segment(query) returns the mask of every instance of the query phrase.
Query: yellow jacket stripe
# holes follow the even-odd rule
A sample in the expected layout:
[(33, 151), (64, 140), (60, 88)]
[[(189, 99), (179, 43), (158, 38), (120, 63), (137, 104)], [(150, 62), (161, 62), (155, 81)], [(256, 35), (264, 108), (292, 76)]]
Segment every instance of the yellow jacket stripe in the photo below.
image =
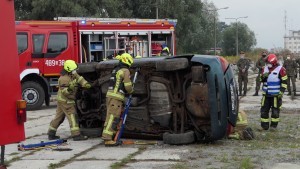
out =
[(269, 122), (269, 119), (261, 118), (261, 122)]

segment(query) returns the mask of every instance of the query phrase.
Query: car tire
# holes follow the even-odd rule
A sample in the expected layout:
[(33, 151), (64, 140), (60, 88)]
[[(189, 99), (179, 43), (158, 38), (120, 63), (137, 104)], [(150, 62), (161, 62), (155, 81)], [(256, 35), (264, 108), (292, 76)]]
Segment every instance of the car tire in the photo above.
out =
[(95, 62), (89, 62), (87, 63), (82, 63), (78, 65), (78, 70), (77, 72), (81, 74), (88, 73), (96, 72), (96, 65), (99, 63)]
[(80, 128), (80, 131), (82, 135), (94, 138), (99, 137), (102, 135), (102, 130), (104, 129), (100, 128)]
[(175, 145), (179, 145), (190, 144), (194, 142), (195, 142), (195, 135), (194, 131), (189, 131), (185, 133), (176, 134), (172, 134), (167, 132), (163, 134), (163, 142), (166, 144)]
[(167, 59), (156, 62), (156, 70), (159, 71), (170, 71), (181, 70), (187, 68), (189, 64), (188, 59), (184, 58), (173, 58), (171, 59)]
[(36, 110), (40, 109), (43, 104), (45, 100), (45, 92), (43, 88), (40, 84), (36, 82), (29, 81), (27, 82), (22, 83), (22, 96), (25, 101), (26, 101), (27, 105), (26, 109), (29, 110)]

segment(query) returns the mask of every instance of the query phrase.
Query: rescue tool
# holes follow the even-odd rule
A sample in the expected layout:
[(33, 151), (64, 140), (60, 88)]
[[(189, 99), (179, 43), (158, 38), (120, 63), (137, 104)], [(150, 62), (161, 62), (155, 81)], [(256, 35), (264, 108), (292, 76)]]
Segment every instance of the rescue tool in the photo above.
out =
[(20, 151), (29, 150), (33, 150), (39, 148), (49, 147), (51, 148), (56, 145), (62, 145), (62, 144), (67, 142), (67, 140), (62, 139), (58, 139), (58, 140), (46, 142), (41, 141), (40, 143), (34, 144), (27, 144), (29, 145), (19, 144), (18, 146), (18, 150)]
[[(128, 99), (126, 103), (124, 112), (122, 114), (121, 120), (121, 124), (120, 128), (116, 134), (114, 138), (114, 140), (116, 143), (116, 145), (122, 144), (122, 141), (120, 139), (123, 133), (123, 132), (125, 125), (126, 120), (130, 106), (132, 98), (132, 94), (130, 94)], [(134, 85), (136, 81), (138, 73), (140, 69), (141, 68), (137, 67), (135, 72), (133, 82), (133, 88), (134, 90)]]

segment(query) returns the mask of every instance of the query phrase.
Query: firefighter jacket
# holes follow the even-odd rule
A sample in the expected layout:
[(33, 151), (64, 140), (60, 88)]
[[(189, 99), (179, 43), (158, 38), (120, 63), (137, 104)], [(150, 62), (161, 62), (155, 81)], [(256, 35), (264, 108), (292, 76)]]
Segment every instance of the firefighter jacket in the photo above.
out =
[(265, 58), (261, 57), (256, 63), (256, 67), (257, 67), (259, 72), (258, 73), (260, 74), (262, 70), (265, 65)]
[[(249, 60), (245, 58), (242, 58), (238, 60), (237, 65), (239, 72), (239, 74), (243, 74), (247, 75), (248, 74), (248, 70), (250, 66), (250, 62)], [(244, 72), (241, 70), (245, 70)]]
[(124, 66), (118, 66), (112, 71), (112, 75), (110, 79), (109, 85), (106, 97), (113, 98), (122, 101), (124, 101), (125, 95), (127, 93), (132, 93), (133, 91), (132, 83), (130, 77), (130, 72), (128, 68)]
[[(75, 104), (76, 94), (76, 90), (77, 92), (78, 85), (83, 86), (84, 86), (89, 83), (83, 78), (84, 77), (78, 75), (74, 77), (72, 77), (67, 74), (60, 76), (60, 78), (58, 80), (59, 88), (57, 96), (57, 101), (64, 102), (68, 104)], [(74, 90), (70, 90), (70, 88), (68, 88), (72, 85), (75, 86)]]
[(265, 67), (264, 68), (261, 75), (261, 80), (263, 83), (263, 94), (265, 94), (268, 96), (277, 96), (281, 93), (284, 93), (287, 87), (287, 77), (286, 72), (284, 67), (278, 65), (271, 68)]
[(295, 72), (297, 69), (297, 65), (296, 61), (291, 59), (287, 59), (286, 61), (285, 59), (283, 66), (286, 70), (287, 75), (290, 76), (295, 76)]

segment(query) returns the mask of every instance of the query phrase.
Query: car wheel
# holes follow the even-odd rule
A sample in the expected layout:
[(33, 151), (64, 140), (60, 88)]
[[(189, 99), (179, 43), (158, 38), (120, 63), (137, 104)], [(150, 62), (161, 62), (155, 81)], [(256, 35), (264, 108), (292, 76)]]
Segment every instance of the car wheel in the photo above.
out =
[(175, 58), (171, 59), (167, 59), (157, 62), (156, 63), (156, 70), (159, 71), (172, 71), (179, 70), (187, 68), (189, 63), (187, 59), (185, 58)]
[(44, 102), (45, 98), (45, 93), (43, 88), (39, 83), (35, 82), (27, 81), (29, 82), (26, 82), (22, 83), (22, 98), (26, 101), (27, 105), (27, 110), (36, 110), (41, 108), (41, 107)]
[(177, 145), (190, 144), (194, 142), (195, 140), (195, 133), (193, 131), (189, 131), (185, 133), (176, 134), (172, 134), (167, 132), (163, 134), (163, 142), (166, 144)]
[(102, 130), (104, 129), (100, 128), (80, 128), (80, 131), (82, 135), (90, 137), (100, 137), (102, 134)]

